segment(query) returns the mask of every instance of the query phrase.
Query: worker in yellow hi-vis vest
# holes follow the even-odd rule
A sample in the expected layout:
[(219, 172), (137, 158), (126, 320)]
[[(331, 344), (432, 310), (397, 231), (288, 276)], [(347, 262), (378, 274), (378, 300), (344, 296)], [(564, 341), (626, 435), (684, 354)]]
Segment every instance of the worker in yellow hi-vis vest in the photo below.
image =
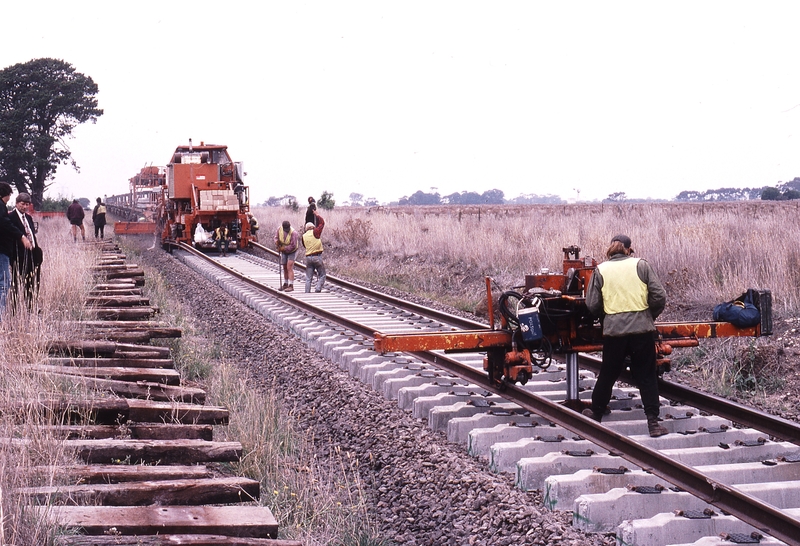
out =
[(600, 373), (593, 389), (591, 407), (584, 410), (583, 414), (599, 422), (606, 410), (611, 397), (614, 384), (629, 363), (630, 370), (641, 395), (650, 436), (655, 437), (667, 434), (668, 430), (659, 423), (660, 406), (656, 365), (655, 335), (656, 329), (654, 322), (666, 306), (666, 292), (651, 266), (645, 260), (632, 257), (631, 239), (625, 235), (617, 235), (612, 240), (606, 253), (608, 260), (600, 264), (593, 273), (586, 295), (586, 304), (590, 312), (602, 320), (603, 334), (603, 355)]

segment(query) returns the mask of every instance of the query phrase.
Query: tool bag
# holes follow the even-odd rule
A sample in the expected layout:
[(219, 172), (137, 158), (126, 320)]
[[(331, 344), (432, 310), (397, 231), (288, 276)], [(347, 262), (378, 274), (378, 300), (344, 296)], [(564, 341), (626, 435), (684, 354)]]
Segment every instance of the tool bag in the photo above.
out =
[(761, 319), (760, 311), (754, 304), (753, 289), (749, 289), (737, 298), (729, 302), (721, 303), (714, 307), (713, 314), (713, 321), (729, 322), (738, 327), (750, 327), (758, 325)]

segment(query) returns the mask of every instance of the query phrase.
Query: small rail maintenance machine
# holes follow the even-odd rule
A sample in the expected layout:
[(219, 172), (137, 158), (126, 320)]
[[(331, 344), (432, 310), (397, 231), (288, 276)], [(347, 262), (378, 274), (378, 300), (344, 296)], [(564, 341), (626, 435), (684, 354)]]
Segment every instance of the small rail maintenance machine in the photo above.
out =
[[(494, 387), (501, 391), (507, 384), (526, 384), (533, 374), (533, 365), (543, 369), (549, 366), (554, 355), (562, 355), (566, 363), (567, 398), (564, 404), (578, 411), (582, 406), (579, 397), (578, 353), (602, 352), (602, 326), (599, 319), (590, 315), (585, 302), (585, 291), (597, 266), (596, 260), (590, 257), (580, 258), (580, 247), (574, 245), (562, 249), (564, 256), (562, 273), (552, 273), (544, 269), (538, 274), (526, 275), (524, 286), (502, 293), (497, 300), (500, 317), (499, 329), (495, 324), (490, 279), (486, 278), (487, 300), (489, 307), (490, 327), (486, 329), (422, 333), (374, 334), (374, 347), (377, 352), (413, 352), (442, 350), (446, 353), (469, 352), (485, 352), (483, 367)], [(696, 347), (701, 338), (766, 336), (772, 334), (771, 292), (767, 290), (753, 291), (754, 303), (760, 312), (760, 323), (751, 327), (738, 327), (728, 322), (656, 322), (655, 342), (659, 375), (669, 370), (669, 357), (674, 347)]]

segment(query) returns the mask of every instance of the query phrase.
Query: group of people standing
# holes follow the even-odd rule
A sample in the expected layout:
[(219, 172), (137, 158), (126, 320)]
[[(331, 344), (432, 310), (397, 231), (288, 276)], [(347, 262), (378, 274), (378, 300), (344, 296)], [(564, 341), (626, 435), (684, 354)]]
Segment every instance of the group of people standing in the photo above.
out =
[[(74, 242), (77, 242), (77, 232), (80, 231), (82, 239), (85, 241), (85, 232), (84, 223), (85, 214), (82, 206), (77, 199), (74, 199), (71, 205), (68, 207), (66, 215), (71, 225), (71, 230)], [(99, 196), (96, 200), (97, 203), (93, 210), (92, 220), (94, 227), (95, 239), (100, 239), (104, 238), (104, 228), (106, 224), (106, 207)]]
[(323, 247), (321, 235), (325, 225), (324, 218), (318, 213), (314, 197), (308, 197), (309, 205), (306, 212), (303, 235), (293, 229), (289, 220), (284, 220), (275, 235), (274, 242), (279, 252), (283, 278), (283, 282), (280, 290), (290, 292), (294, 290), (294, 273), (293, 268), (300, 245), (304, 246), (306, 258), (306, 275), (305, 292), (311, 292), (312, 281), (315, 273), (317, 277), (315, 292), (320, 293), (326, 279), (326, 272), (322, 257)]
[[(11, 212), (0, 211), (0, 319), (10, 297), (17, 305), (16, 298), (20, 293), (24, 297), (27, 307), (31, 308), (34, 296), (38, 290), (42, 257), (42, 251), (38, 244), (32, 216), (27, 212), (33, 208), (30, 194), (21, 193), (16, 196), (15, 207)], [(0, 198), (5, 208), (10, 200), (13, 188), (5, 182), (0, 182)]]

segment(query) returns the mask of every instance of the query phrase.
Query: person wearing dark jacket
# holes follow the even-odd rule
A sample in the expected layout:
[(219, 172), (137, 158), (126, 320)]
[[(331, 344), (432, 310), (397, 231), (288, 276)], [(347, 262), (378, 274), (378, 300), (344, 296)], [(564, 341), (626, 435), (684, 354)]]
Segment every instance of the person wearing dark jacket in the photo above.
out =
[(0, 182), (0, 199), (3, 204), (4, 210), (0, 211), (0, 321), (6, 306), (9, 291), (11, 284), (11, 279), (10, 260), (15, 251), (16, 244), (19, 244), (28, 249), (33, 247), (23, 232), (13, 225), (5, 207), (10, 199), (12, 191), (11, 186), (4, 182)]
[(229, 230), (226, 224), (218, 226), (214, 232), (215, 245), (218, 253), (222, 256), (226, 256), (228, 252), (231, 238)]
[(83, 208), (80, 204), (77, 199), (74, 199), (71, 205), (68, 207), (66, 215), (71, 225), (71, 230), (74, 242), (76, 242), (78, 229), (80, 229), (82, 239), (85, 240), (85, 229), (83, 223), (85, 216)]
[(601, 369), (593, 390), (591, 407), (584, 410), (583, 414), (600, 422), (610, 400), (614, 384), (627, 365), (626, 358), (630, 359), (630, 370), (641, 396), (650, 436), (657, 437), (669, 433), (659, 422), (660, 406), (656, 365), (655, 334), (656, 330), (654, 322), (666, 306), (666, 292), (652, 268), (645, 260), (632, 257), (631, 239), (625, 235), (617, 235), (612, 240), (606, 254), (609, 259), (599, 265), (592, 275), (586, 295), (586, 304), (591, 314), (602, 319), (603, 339), (603, 351)]
[(316, 226), (317, 221), (315, 212), (316, 214), (317, 207), (314, 199), (311, 195), (308, 199), (309, 204), (306, 211), (304, 224), (312, 223)]
[(30, 242), (30, 246), (26, 245), (22, 239), (12, 246), (12, 255), (10, 261), (10, 265), (12, 273), (11, 279), (12, 297), (17, 297), (21, 291), (28, 309), (32, 308), (33, 300), (38, 291), (40, 279), (40, 268), (42, 261), (42, 252), (39, 246), (34, 230), (33, 218), (26, 212), (32, 208), (31, 196), (25, 192), (17, 195), (15, 209), (8, 213), (11, 224), (20, 232), (25, 233), (25, 237)]
[(96, 200), (97, 204), (94, 208), (92, 218), (95, 229), (95, 238), (97, 239), (99, 234), (100, 239), (104, 238), (104, 227), (106, 224), (106, 208), (99, 196)]

